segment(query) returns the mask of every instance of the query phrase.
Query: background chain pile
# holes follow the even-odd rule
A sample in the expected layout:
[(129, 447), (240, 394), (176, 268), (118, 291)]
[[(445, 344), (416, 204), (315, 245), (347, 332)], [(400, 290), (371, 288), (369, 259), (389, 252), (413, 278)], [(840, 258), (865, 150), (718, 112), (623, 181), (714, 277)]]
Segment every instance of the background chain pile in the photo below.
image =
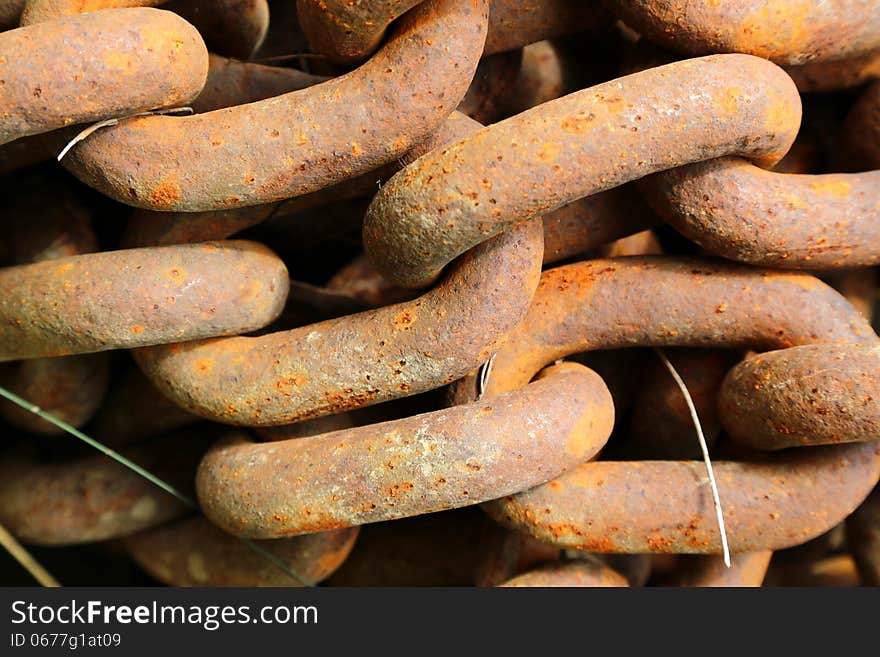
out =
[[(880, 457), (880, 339), (875, 331), (876, 267), (880, 258), (880, 0), (545, 0), (0, 0), (0, 387), (12, 394), (0, 402), (0, 523), (65, 585), (725, 586), (880, 585)], [(661, 359), (667, 356), (685, 383), (710, 450), (733, 567), (725, 568), (712, 490), (686, 396)], [(153, 480), (73, 438), (71, 427), (141, 467)], [(0, 583), (30, 584), (28, 574), (4, 554)]]

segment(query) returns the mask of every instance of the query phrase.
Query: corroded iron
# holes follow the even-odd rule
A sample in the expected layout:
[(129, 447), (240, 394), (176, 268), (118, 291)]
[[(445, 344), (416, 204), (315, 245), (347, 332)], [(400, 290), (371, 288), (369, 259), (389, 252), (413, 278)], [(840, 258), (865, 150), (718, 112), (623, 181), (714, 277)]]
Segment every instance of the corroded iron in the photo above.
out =
[[(646, 461), (638, 462), (589, 462), (546, 484), (483, 506), (498, 521), (540, 539), (563, 546), (598, 552), (627, 552), (720, 553), (721, 542), (704, 463), (697, 461)], [(787, 451), (772, 459), (752, 462), (714, 461), (713, 467), (725, 513), (725, 526), (730, 549), (735, 552), (775, 550), (800, 544), (830, 529), (855, 510), (880, 478), (880, 446), (877, 442)]]
[(730, 438), (753, 449), (776, 450), (790, 447), (880, 440), (880, 397), (876, 394), (880, 386), (880, 345), (869, 346), (834, 344), (816, 344), (769, 352), (752, 357), (732, 369), (725, 379), (719, 398), (719, 414)]
[[(337, 62), (350, 65), (363, 60), (377, 49), (391, 23), (424, 0), (384, 0), (380, 2), (347, 2), (343, 0), (296, 0), (300, 24), (314, 50), (327, 56)], [(488, 30), (484, 54), (488, 55), (515, 49), (544, 39), (585, 30), (607, 21), (607, 16), (597, 4), (568, 0), (545, 0), (541, 2), (524, 2), (513, 0), (492, 0), (490, 4)]]
[[(24, 450), (4, 454), (0, 462), (0, 522), (24, 542), (45, 545), (67, 545), (116, 538), (162, 524), (187, 513), (187, 506), (133, 471), (101, 454), (67, 462), (41, 462)], [(195, 467), (207, 444), (209, 436), (172, 434), (124, 452), (129, 459), (189, 493)]]
[(322, 581), (331, 575), (345, 560), (354, 546), (359, 527), (260, 542), (258, 547), (269, 552), (302, 580), (286, 572), (238, 539), (218, 529), (202, 517), (190, 517), (127, 537), (124, 541), (125, 546), (135, 561), (162, 583), (173, 586), (293, 586)]
[(836, 156), (838, 165), (845, 171), (863, 171), (880, 169), (880, 81), (875, 81), (863, 91), (848, 113), (839, 137)]
[[(565, 356), (583, 351), (641, 346), (715, 347), (766, 350), (823, 342), (876, 344), (878, 339), (868, 323), (840, 294), (814, 277), (803, 274), (759, 269), (710, 259), (657, 256), (646, 256), (580, 262), (544, 272), (527, 315), (497, 354), (485, 389), (487, 395), (522, 387), (543, 366)], [(474, 377), (456, 384), (473, 394)]]
[(773, 555), (772, 550), (732, 554), (729, 568), (720, 556), (691, 556), (684, 558), (673, 572), (662, 581), (665, 586), (693, 587), (761, 587)]
[(603, 4), (627, 24), (656, 43), (690, 55), (700, 55), (722, 52), (741, 52), (756, 55), (778, 63), (793, 64), (839, 59), (862, 54), (880, 47), (880, 4), (875, 0), (833, 0), (821, 3), (810, 0), (709, 0), (603, 0)]
[(812, 270), (880, 264), (880, 232), (875, 219), (880, 210), (880, 170), (861, 173), (810, 175), (785, 174), (764, 170), (739, 158), (723, 158), (659, 173), (638, 184), (655, 211), (687, 237), (714, 254), (760, 266)]
[(153, 109), (183, 106), (197, 96), (206, 82), (208, 54), (200, 35), (191, 25), (171, 12), (147, 8), (133, 8), (103, 11), (94, 15), (72, 16), (0, 33), (0, 110), (0, 144), (80, 123), (124, 116)]
[(9, 291), (0, 298), (0, 361), (93, 352), (251, 331), (265, 326), (279, 314), (287, 294), (288, 280), (285, 265), (270, 251), (259, 243), (231, 241), (88, 254), (0, 269), (0, 288)]
[(524, 225), (501, 235), (463, 257), (440, 284), (414, 300), (290, 330), (261, 336), (202, 341), (136, 351), (135, 356), (143, 371), (163, 392), (189, 411), (227, 423), (254, 426), (280, 424), (343, 411), (436, 388), (452, 382), (479, 366), (502, 344), (508, 332), (517, 326), (527, 309), (540, 274), (542, 236), (540, 223)]
[(876, 488), (855, 512), (847, 519), (846, 526), (847, 537), (862, 583), (871, 586), (880, 586), (880, 488)]
[(235, 57), (247, 59), (260, 47), (268, 29), (269, 21), (269, 9), (267, 0), (180, 0), (168, 4), (168, 0), (27, 0), (21, 15), (21, 25), (26, 25), (57, 20), (72, 15), (119, 8), (152, 7), (170, 4), (169, 8), (195, 26), (213, 50)]
[(740, 154), (769, 167), (784, 155), (796, 135), (800, 120), (800, 100), (792, 80), (777, 66), (747, 55), (721, 55), (677, 62), (624, 77), (552, 101), (487, 128), (455, 144), (424, 156), (391, 178), (376, 195), (364, 220), (364, 249), (385, 276), (403, 285), (418, 285), (433, 279), (450, 260), (474, 245), (507, 228), (575, 200), (664, 169), (724, 155)]
[[(66, 185), (50, 176), (36, 175), (28, 178), (15, 177), (6, 188), (6, 194), (11, 197), (5, 209), (6, 241), (10, 248), (10, 265), (38, 262), (97, 251), (97, 239), (92, 229), (90, 213)], [(35, 359), (0, 365), (0, 385), (69, 424), (81, 428), (98, 410), (108, 386), (110, 365), (107, 354), (85, 354), (76, 356)], [(18, 406), (4, 400), (0, 404), (0, 415), (13, 426), (32, 433), (55, 435), (63, 433), (57, 426)], [(51, 195), (45, 195), (44, 190), (51, 187), (57, 191)], [(10, 193), (14, 188), (18, 194)]]
[(515, 577), (499, 585), (503, 587), (625, 587), (629, 586), (625, 577), (601, 563), (587, 560), (579, 560), (574, 562), (551, 564), (545, 565)]

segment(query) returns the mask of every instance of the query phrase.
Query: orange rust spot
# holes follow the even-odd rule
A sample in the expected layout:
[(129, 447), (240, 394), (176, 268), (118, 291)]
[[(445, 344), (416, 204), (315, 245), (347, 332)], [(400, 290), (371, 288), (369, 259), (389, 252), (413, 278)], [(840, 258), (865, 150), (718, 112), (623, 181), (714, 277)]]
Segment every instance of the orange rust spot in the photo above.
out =
[(588, 113), (581, 111), (570, 117), (568, 117), (562, 121), (561, 126), (563, 130), (572, 134), (581, 134), (591, 127), (591, 123), (595, 120), (595, 114), (591, 112)]
[(168, 276), (173, 280), (179, 282), (183, 280), (185, 276), (185, 270), (181, 267), (172, 267), (168, 272)]
[(725, 303), (721, 303), (716, 307), (716, 311), (715, 312), (719, 314), (724, 313), (727, 309), (729, 304)]
[(557, 480), (551, 480), (547, 485), (548, 489), (555, 492), (561, 492), (565, 488), (564, 484)]
[(351, 145), (351, 149), (352, 155), (356, 157), (361, 155), (362, 154), (362, 150), (359, 144), (355, 142), (354, 141)]
[(140, 325), (136, 325), (132, 326), (132, 332), (136, 334), (140, 334), (144, 332), (144, 327)]

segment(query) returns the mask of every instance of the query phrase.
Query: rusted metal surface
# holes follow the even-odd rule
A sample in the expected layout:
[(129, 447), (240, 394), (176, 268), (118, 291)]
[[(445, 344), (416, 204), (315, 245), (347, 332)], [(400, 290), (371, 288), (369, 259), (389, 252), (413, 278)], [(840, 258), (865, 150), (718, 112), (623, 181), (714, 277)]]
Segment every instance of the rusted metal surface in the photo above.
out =
[[(5, 238), (10, 248), (10, 264), (37, 262), (92, 252), (98, 249), (96, 237), (92, 229), (90, 213), (63, 182), (47, 175), (13, 177), (5, 187), (5, 194), (10, 198), (4, 210)], [(103, 399), (109, 380), (109, 360), (104, 353), (56, 358), (42, 358), (0, 365), (0, 383), (9, 390), (58, 418), (76, 427), (81, 427), (96, 413)], [(0, 415), (13, 426), (32, 433), (58, 435), (64, 433), (61, 429), (32, 413), (5, 400), (0, 403)], [(54, 189), (54, 194), (45, 195), (45, 189)]]
[(241, 61), (210, 54), (207, 78), (204, 87), (198, 97), (188, 105), (197, 113), (208, 112), (228, 107), (255, 102), (313, 86), (327, 80), (325, 76), (309, 74), (295, 69), (276, 67)]
[(853, 555), (861, 582), (865, 585), (880, 586), (880, 488), (876, 488), (855, 512), (847, 520), (846, 524), (847, 540)]
[[(205, 240), (224, 239), (270, 219), (280, 221), (285, 217), (304, 214), (314, 206), (327, 221), (327, 208), (333, 200), (366, 197), (378, 190), (377, 182), (382, 183), (403, 166), (424, 154), (474, 133), (484, 126), (459, 112), (454, 112), (433, 136), (390, 165), (325, 189), (283, 202), (234, 209), (195, 213), (185, 212), (155, 212), (136, 210), (129, 221), (123, 245), (130, 248), (134, 247), (195, 242)], [(631, 187), (624, 186), (576, 200), (544, 215), (544, 264), (566, 259), (617, 239), (663, 222)], [(385, 280), (383, 285), (393, 285)]]
[(458, 107), (459, 111), (482, 124), (491, 124), (503, 118), (504, 106), (518, 78), (521, 61), (521, 50), (499, 53), (481, 59), (470, 87)]
[(680, 567), (664, 580), (663, 584), (667, 586), (692, 587), (761, 587), (773, 555), (772, 551), (731, 554), (731, 566), (727, 567), (720, 556), (696, 556), (683, 558)]
[(623, 237), (637, 233), (662, 222), (638, 194), (633, 194), (633, 187), (626, 185), (579, 199), (543, 215), (544, 237), (544, 264), (549, 264), (581, 255), (589, 250)]
[(74, 16), (0, 33), (0, 107), (4, 113), (0, 125), (0, 143), (81, 123), (122, 116), (153, 109), (185, 105), (201, 91), (207, 75), (208, 55), (201, 37), (190, 24), (170, 12), (146, 8), (107, 10), (90, 16)]
[[(628, 458), (668, 459), (685, 460), (703, 458), (693, 420), (682, 392), (660, 359), (652, 354), (647, 356), (640, 374), (640, 382), (634, 399), (625, 449)], [(676, 349), (665, 352), (684, 382), (694, 404), (707, 444), (711, 447), (721, 429), (717, 411), (718, 395), (727, 370), (738, 360), (735, 352), (711, 349)]]
[[(173, 586), (296, 586), (302, 584), (244, 543), (214, 526), (202, 517), (191, 517), (128, 537), (123, 542), (135, 561), (160, 582)], [(309, 582), (318, 582), (327, 578), (345, 561), (355, 544), (359, 528), (350, 528), (307, 535), (260, 542), (259, 546)]]
[(880, 399), (877, 394), (880, 384), (880, 345), (869, 346), (835, 344), (821, 345), (808, 345), (761, 354), (748, 359), (732, 369), (725, 379), (719, 398), (719, 415), (729, 437), (744, 445), (760, 450), (776, 450), (790, 447), (880, 440)]
[(540, 274), (542, 235), (539, 223), (520, 226), (477, 248), (459, 261), (444, 282), (412, 301), (259, 337), (238, 337), (139, 350), (134, 355), (147, 376), (167, 395), (189, 411), (227, 423), (255, 426), (280, 424), (343, 411), (436, 388), (454, 381), (484, 363), (525, 315)]
[[(205, 211), (265, 203), (315, 191), (393, 161), (432, 133), (460, 102), (474, 73), (485, 37), (486, 1), (429, 0), (407, 15), (381, 50), (359, 69), (314, 87), (254, 103), (188, 117), (152, 116), (129, 120), (101, 131), (74, 147), (62, 163), (80, 179), (119, 202), (154, 210)], [(401, 87), (414, 90), (408, 94), (400, 94)], [(335, 108), (329, 121), (327, 107)]]
[[(721, 553), (721, 542), (704, 464), (698, 461), (644, 461), (640, 462), (589, 462), (546, 484), (517, 495), (505, 497), (483, 506), (498, 522), (561, 546), (599, 552)], [(793, 450), (764, 461), (748, 462), (714, 461), (713, 466), (724, 510), (726, 531), (731, 552), (746, 552), (775, 550), (797, 545), (830, 529), (853, 511), (869, 493), (880, 476), (880, 444), (866, 443)]]
[(403, 285), (418, 285), (430, 280), (454, 257), (498, 232), (576, 199), (596, 193), (661, 170), (724, 155), (740, 154), (769, 167), (783, 156), (794, 139), (800, 120), (800, 100), (792, 81), (780, 68), (764, 60), (745, 55), (721, 55), (683, 61), (644, 71), (554, 100), (487, 128), (451, 146), (429, 153), (394, 176), (375, 196), (364, 222), (364, 249), (388, 278)]
[(268, 248), (253, 242), (230, 241), (156, 248), (147, 250), (135, 249), (62, 258), (0, 270), (0, 288), (9, 291), (0, 298), (0, 361), (18, 359), (70, 355), (245, 332), (264, 327), (281, 312), (289, 283), (285, 266)]
[(640, 182), (639, 186), (656, 212), (687, 237), (714, 254), (760, 266), (814, 270), (880, 264), (880, 230), (875, 219), (880, 210), (880, 170), (855, 174), (797, 175), (766, 171), (740, 158), (723, 158), (659, 173)]
[(19, 25), (20, 16), (25, 4), (26, 0), (0, 0), (0, 30), (5, 30), (13, 28)]
[(21, 18), (22, 25), (27, 25), (60, 19), (65, 17), (94, 11), (120, 8), (153, 7), (163, 4), (164, 0), (27, 0)]
[(163, 245), (222, 239), (272, 218), (281, 218), (302, 213), (317, 207), (321, 212), (328, 204), (369, 196), (389, 177), (407, 163), (437, 147), (450, 143), (479, 129), (483, 126), (456, 110), (440, 126), (436, 132), (395, 161), (381, 167), (308, 194), (284, 201), (226, 210), (199, 212), (155, 212), (137, 209), (130, 219), (122, 245), (130, 247)]
[[(339, 0), (296, 0), (300, 25), (314, 50), (341, 64), (352, 65), (362, 61), (377, 49), (391, 23), (422, 0), (386, 0), (364, 3)], [(586, 3), (569, 0), (546, 0), (542, 2), (526, 2), (507, 0), (492, 0), (490, 5), (488, 31), (484, 54), (488, 55), (513, 50), (544, 39), (585, 30), (607, 21), (607, 14), (595, 3)]]
[(866, 88), (853, 105), (845, 120), (838, 141), (837, 162), (843, 171), (863, 171), (880, 169), (880, 81), (876, 81)]
[(362, 587), (367, 586), (473, 586), (475, 568), (481, 552), (481, 534), (488, 520), (485, 515), (473, 507), (364, 526), (349, 557), (327, 581), (330, 586)]
[(423, 0), (385, 0), (369, 2), (347, 2), (343, 0), (297, 0), (297, 11), (300, 25), (314, 51), (321, 53), (342, 64), (355, 64), (365, 59), (378, 49), (388, 27), (394, 21)]
[[(103, 455), (99, 455), (66, 462), (40, 462), (25, 452), (7, 453), (0, 460), (0, 522), (22, 541), (43, 545), (67, 545), (116, 538), (158, 525), (183, 515), (188, 511), (185, 505), (138, 474)], [(187, 491), (191, 490), (192, 475), (208, 442), (204, 436), (172, 434), (125, 452), (126, 456), (139, 465)]]
[(0, 176), (47, 161), (56, 155), (51, 145), (45, 144), (41, 136), (25, 137), (0, 145)]
[(648, 256), (582, 262), (545, 271), (526, 317), (497, 353), (485, 394), (494, 394), (523, 386), (543, 366), (569, 354), (598, 349), (613, 349), (636, 346), (687, 346), (768, 350), (821, 342), (876, 344), (878, 339), (868, 323), (840, 294), (811, 275), (760, 269), (703, 258)]
[[(109, 381), (109, 362), (104, 354), (84, 354), (84, 355), (27, 360), (20, 363), (0, 365), (0, 385), (47, 412), (75, 427), (82, 427), (97, 412), (103, 400)], [(29, 432), (47, 435), (62, 435), (64, 431), (24, 409), (7, 401), (0, 402), (0, 414), (9, 424)]]
[(561, 555), (560, 547), (539, 542), (524, 533), (511, 531), (492, 522), (487, 522), (480, 543), (480, 555), (475, 571), (474, 585), (481, 587), (489, 587), (496, 586), (518, 575), (544, 563), (558, 561)]
[[(260, 48), (267, 34), (270, 18), (268, 0), (180, 0), (176, 0), (167, 7), (173, 10), (196, 27), (212, 51), (240, 59), (248, 59)], [(146, 0), (152, 4), (153, 0)]]
[(625, 577), (608, 567), (600, 563), (587, 560), (581, 560), (567, 563), (549, 564), (515, 577), (499, 585), (503, 587), (625, 587), (629, 586)]
[(797, 66), (786, 67), (787, 73), (792, 77), (801, 93), (830, 92), (853, 88), (880, 77), (880, 50), (875, 50), (859, 56), (838, 60), (827, 61)]
[(89, 434), (106, 445), (115, 449), (135, 444), (144, 440), (194, 423), (200, 419), (177, 406), (166, 397), (150, 383), (137, 367), (132, 367), (121, 380), (115, 382), (105, 402), (89, 427)]
[(195, 27), (213, 50), (236, 58), (247, 59), (260, 47), (268, 29), (269, 21), (269, 10), (267, 0), (176, 0), (172, 2), (165, 0), (28, 0), (20, 19), (23, 26), (56, 20), (72, 15), (119, 8), (156, 7), (162, 5), (173, 11)]
[(379, 274), (369, 260), (361, 255), (336, 273), (326, 284), (326, 289), (346, 294), (359, 300), (371, 307), (379, 307), (400, 302), (412, 297), (412, 290), (395, 286)]
[(539, 380), (521, 390), (490, 400), (365, 427), (256, 446), (238, 437), (214, 447), (203, 459), (197, 475), (197, 490), (202, 508), (211, 521), (231, 533), (256, 538), (272, 538), (341, 528), (471, 505), (531, 487), (560, 474), (596, 454), (608, 438), (613, 424), (613, 405), (606, 386), (594, 372), (574, 363), (550, 367)]
[(862, 54), (880, 47), (880, 4), (875, 0), (835, 0), (819, 3), (809, 0), (692, 0), (686, 3), (679, 0), (603, 0), (603, 5), (635, 30), (656, 43), (688, 55), (701, 55), (723, 52), (739, 52), (756, 55), (778, 63), (793, 64), (839, 59)]

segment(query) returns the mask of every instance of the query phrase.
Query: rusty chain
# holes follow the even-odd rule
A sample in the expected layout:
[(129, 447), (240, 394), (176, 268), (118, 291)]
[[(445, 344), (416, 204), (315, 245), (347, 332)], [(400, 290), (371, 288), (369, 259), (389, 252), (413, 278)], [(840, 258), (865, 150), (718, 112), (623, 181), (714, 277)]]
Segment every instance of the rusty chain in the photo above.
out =
[[(526, 2), (499, 0), (296, 1), (296, 26), (272, 0), (0, 0), (0, 185), (4, 226), (0, 259), (0, 386), (27, 401), (31, 409), (0, 400), (0, 424), (9, 436), (0, 455), (0, 523), (24, 543), (82, 547), (137, 568), (133, 581), (182, 586), (337, 585), (612, 586), (749, 586), (847, 582), (880, 585), (880, 341), (873, 325), (880, 233), (880, 4), (875, 0), (797, 2), (629, 0)], [(725, 568), (709, 482), (686, 397), (650, 348), (669, 349), (710, 447), (733, 564)], [(35, 407), (89, 434), (182, 492), (179, 499), (118, 462), (71, 445)]]

